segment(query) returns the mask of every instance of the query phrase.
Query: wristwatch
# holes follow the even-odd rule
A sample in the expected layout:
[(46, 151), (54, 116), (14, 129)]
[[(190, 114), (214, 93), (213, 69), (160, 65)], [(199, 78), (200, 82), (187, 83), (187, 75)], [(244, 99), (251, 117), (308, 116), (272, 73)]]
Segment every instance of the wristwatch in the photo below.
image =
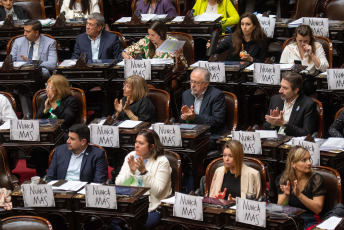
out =
[(282, 127), (287, 128), (288, 123), (287, 122), (282, 125), (284, 126)]
[(148, 173), (147, 169), (145, 172), (139, 174), (142, 175), (140, 176), (147, 174)]

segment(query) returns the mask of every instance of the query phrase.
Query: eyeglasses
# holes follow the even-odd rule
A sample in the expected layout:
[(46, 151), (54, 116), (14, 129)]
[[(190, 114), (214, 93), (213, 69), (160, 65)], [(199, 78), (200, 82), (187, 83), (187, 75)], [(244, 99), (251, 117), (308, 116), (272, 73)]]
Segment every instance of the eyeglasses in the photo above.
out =
[(51, 86), (46, 83), (45, 84), (45, 88), (48, 89), (53, 89), (53, 86)]
[(123, 88), (132, 89), (130, 88), (132, 87), (127, 84), (123, 83)]
[(192, 84), (199, 85), (204, 83), (202, 82), (192, 80), (190, 80), (190, 84)]

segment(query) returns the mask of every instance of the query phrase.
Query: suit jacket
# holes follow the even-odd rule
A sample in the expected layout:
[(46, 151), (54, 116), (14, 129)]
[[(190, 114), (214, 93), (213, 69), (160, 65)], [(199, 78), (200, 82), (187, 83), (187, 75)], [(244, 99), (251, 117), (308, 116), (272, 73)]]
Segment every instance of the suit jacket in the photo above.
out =
[[(116, 35), (109, 32), (105, 30), (103, 30), (101, 34), (100, 46), (99, 47), (98, 59), (122, 59), (122, 47), (118, 37)], [(80, 55), (82, 53), (86, 53), (89, 60), (92, 60), (92, 58), (91, 41), (86, 33), (81, 33), (83, 34), (78, 35), (76, 41), (76, 43), (74, 47), (74, 52), (72, 56), (72, 59), (77, 59)]]
[[(52, 39), (48, 37), (41, 34), (40, 37), (40, 41), (38, 50), (38, 54), (39, 60), (43, 61), (42, 62), (40, 66), (45, 68), (49, 70), (50, 71), (54, 70), (57, 64), (57, 55), (55, 41)], [(25, 61), (19, 56), (22, 55), (26, 57), (28, 56), (29, 46), (29, 41), (24, 37), (26, 36), (23, 36), (16, 39), (15, 40), (11, 50), (12, 60), (15, 61)]]
[[(286, 135), (291, 136), (305, 136), (309, 134), (312, 134), (317, 131), (318, 122), (318, 118), (317, 107), (316, 102), (312, 99), (304, 95), (300, 95), (296, 100), (291, 113), (289, 121), (284, 131), (285, 131)], [(270, 114), (270, 110), (276, 109), (277, 106), (281, 112), (284, 106), (284, 102), (279, 94), (273, 96), (270, 101), (270, 105), (268, 111), (268, 115)], [(281, 127), (276, 127), (272, 128), (269, 122), (265, 122), (263, 126), (265, 130), (277, 130)]]
[[(83, 158), (81, 163), (80, 174), (80, 181), (89, 182), (102, 183), (107, 180), (108, 171), (107, 164), (105, 156), (105, 152), (99, 148), (94, 146), (89, 145), (84, 153)], [(48, 181), (65, 179), (72, 153), (68, 148), (66, 143), (57, 147), (55, 151), (50, 165), (47, 173), (48, 177)]]
[[(256, 170), (244, 164), (243, 164), (242, 168), (240, 181), (241, 183), (241, 189), (240, 187), (241, 194), (241, 198), (246, 198), (246, 193), (252, 188), (254, 188), (254, 193), (257, 193), (256, 198), (260, 198), (261, 186), (261, 182), (260, 173)], [(225, 167), (223, 166), (218, 168), (217, 168), (213, 177), (210, 189), (209, 196), (209, 197), (213, 197), (217, 196), (219, 191), (221, 191), (222, 186), (225, 172)]]
[[(212, 86), (208, 86), (204, 94), (203, 100), (200, 108), (199, 115), (196, 115), (195, 119), (194, 119), (193, 123), (198, 124), (205, 124), (211, 126), (210, 131), (212, 134), (212, 136), (221, 135), (228, 130), (226, 123), (225, 125), (225, 120), (226, 106), (224, 94), (218, 89)], [(194, 105), (195, 97), (191, 94), (191, 90), (189, 89), (183, 92), (182, 99), (182, 106), (186, 105), (190, 108), (191, 105)]]
[[(158, 14), (168, 14), (169, 17), (172, 18), (176, 17), (178, 15), (176, 11), (176, 9), (173, 5), (170, 0), (162, 0), (156, 2), (156, 6), (154, 12), (151, 13)], [(140, 0), (137, 5), (136, 10), (141, 10), (143, 14), (148, 14), (150, 5), (150, 3), (149, 3), (145, 5), (143, 0)]]
[[(29, 17), (25, 9), (20, 6), (13, 5), (14, 13), (17, 15), (18, 19), (22, 20), (25, 19), (29, 19)], [(6, 12), (4, 7), (2, 5), (0, 8), (0, 21), (4, 21), (6, 18)]]

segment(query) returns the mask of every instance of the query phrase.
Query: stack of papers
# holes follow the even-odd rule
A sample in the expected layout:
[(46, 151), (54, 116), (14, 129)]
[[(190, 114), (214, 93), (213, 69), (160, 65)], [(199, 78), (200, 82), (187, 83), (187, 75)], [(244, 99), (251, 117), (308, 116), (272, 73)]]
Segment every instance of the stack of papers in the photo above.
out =
[(204, 21), (209, 22), (213, 22), (215, 21), (222, 16), (221, 14), (217, 14), (203, 13), (203, 14), (195, 16), (194, 21), (202, 22)]
[(60, 181), (58, 180), (54, 180), (50, 182), (47, 184), (51, 185), (54, 192), (76, 192), (83, 188), (87, 183), (88, 182), (74, 181), (67, 181), (58, 186), (53, 186), (56, 183)]
[(288, 24), (288, 28), (294, 28), (298, 27), (298, 26), (303, 24), (303, 17), (300, 18)]
[[(27, 64), (27, 62), (13, 62), (13, 66), (16, 68), (18, 68), (25, 64)], [(4, 62), (0, 62), (0, 67), (2, 67), (3, 63)]]
[(73, 59), (75, 60), (70, 59), (69, 60), (65, 60), (58, 66), (61, 67), (67, 67), (74, 66), (75, 65), (77, 60)]
[(51, 26), (49, 25), (54, 24), (56, 20), (54, 19), (39, 19), (40, 23), (41, 21), (42, 26)]
[(123, 17), (121, 18), (114, 22), (117, 23), (123, 23), (131, 21), (131, 17)]
[(119, 125), (117, 126), (120, 128), (134, 128), (142, 122), (143, 121), (124, 120), (126, 121), (124, 121)]
[[(146, 59), (149, 60), (151, 63), (151, 65), (165, 65), (174, 64), (174, 63), (173, 59), (165, 59), (159, 58), (161, 59), (157, 58), (153, 58), (155, 59)], [(116, 65), (120, 66), (124, 66), (124, 60), (122, 60), (122, 61), (116, 64)]]
[(329, 137), (320, 147), (320, 151), (332, 151), (337, 150), (344, 151), (344, 138), (339, 138)]
[[(279, 65), (281, 70), (291, 70), (293, 68), (294, 64), (282, 64), (274, 63), (274, 65)], [(254, 70), (254, 64), (251, 64), (251, 65), (245, 68), (245, 70), (255, 71)]]
[(172, 21), (173, 22), (182, 22), (184, 20), (184, 16), (179, 16), (175, 17)]
[(320, 229), (335, 230), (337, 226), (341, 221), (343, 218), (338, 217), (334, 216), (331, 217), (320, 224), (316, 226), (316, 227)]

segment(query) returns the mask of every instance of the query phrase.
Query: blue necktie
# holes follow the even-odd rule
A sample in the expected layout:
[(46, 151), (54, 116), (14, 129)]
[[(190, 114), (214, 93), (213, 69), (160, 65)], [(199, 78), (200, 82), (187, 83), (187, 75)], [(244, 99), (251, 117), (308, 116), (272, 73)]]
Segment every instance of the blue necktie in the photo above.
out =
[(29, 51), (28, 58), (28, 59), (32, 60), (33, 54), (34, 44), (36, 43), (32, 42), (31, 43)]

